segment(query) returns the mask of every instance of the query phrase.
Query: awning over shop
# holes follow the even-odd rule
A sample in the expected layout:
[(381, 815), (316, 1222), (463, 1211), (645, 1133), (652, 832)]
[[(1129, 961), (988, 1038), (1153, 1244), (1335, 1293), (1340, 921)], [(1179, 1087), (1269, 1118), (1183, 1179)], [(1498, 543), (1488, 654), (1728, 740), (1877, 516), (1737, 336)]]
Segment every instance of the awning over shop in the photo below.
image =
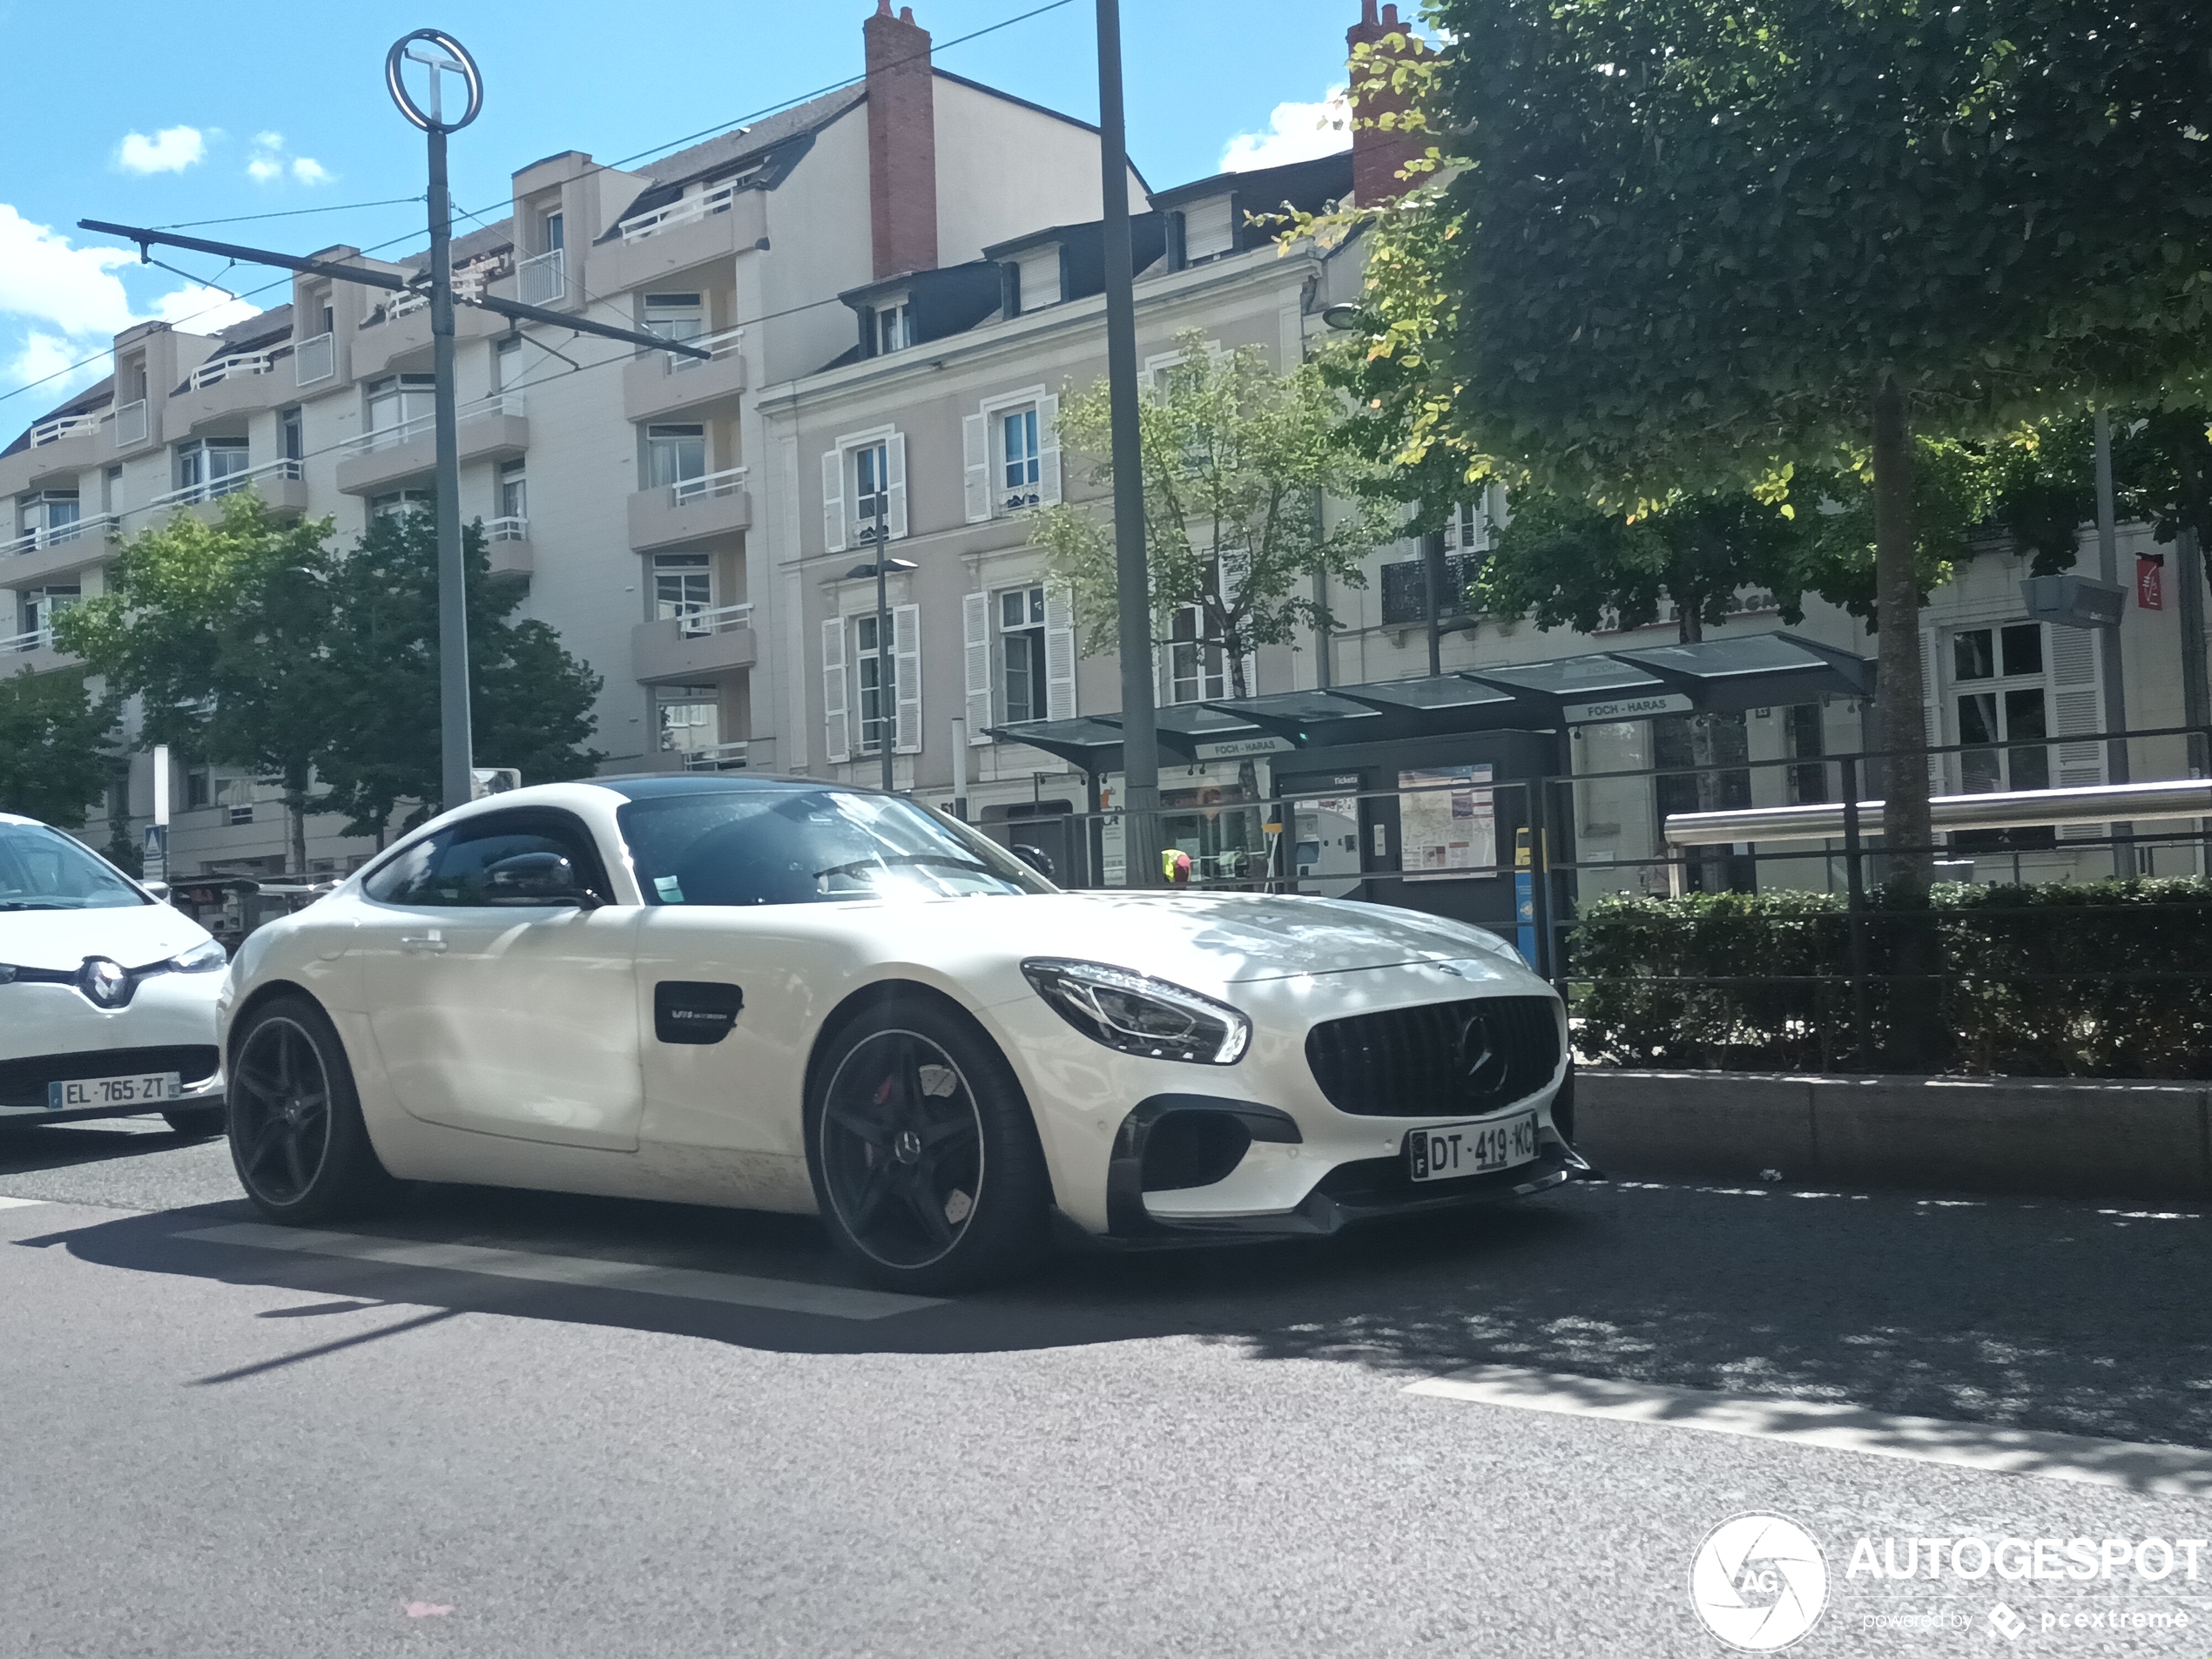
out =
[[(1556, 731), (1573, 725), (1694, 711), (1727, 712), (1816, 701), (1824, 696), (1870, 697), (1875, 665), (1868, 659), (1787, 632), (1681, 644), (1645, 646), (1425, 678), (1163, 707), (1157, 715), (1163, 752), (1188, 762), (1271, 751), (1321, 749), (1356, 743), (1441, 738), (1498, 731)], [(1022, 723), (988, 729), (995, 738), (1034, 745), (1096, 774), (1123, 765), (1118, 716), (1101, 715), (1076, 719)]]

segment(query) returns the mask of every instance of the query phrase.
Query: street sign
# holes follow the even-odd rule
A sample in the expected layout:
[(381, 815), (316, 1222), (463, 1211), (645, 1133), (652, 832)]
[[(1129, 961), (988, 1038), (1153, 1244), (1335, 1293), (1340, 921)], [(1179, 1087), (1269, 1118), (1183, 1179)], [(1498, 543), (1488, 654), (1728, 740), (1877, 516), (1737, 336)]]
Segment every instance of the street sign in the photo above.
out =
[(142, 880), (149, 881), (167, 881), (167, 844), (168, 828), (166, 825), (156, 824), (147, 826), (144, 833), (142, 851)]

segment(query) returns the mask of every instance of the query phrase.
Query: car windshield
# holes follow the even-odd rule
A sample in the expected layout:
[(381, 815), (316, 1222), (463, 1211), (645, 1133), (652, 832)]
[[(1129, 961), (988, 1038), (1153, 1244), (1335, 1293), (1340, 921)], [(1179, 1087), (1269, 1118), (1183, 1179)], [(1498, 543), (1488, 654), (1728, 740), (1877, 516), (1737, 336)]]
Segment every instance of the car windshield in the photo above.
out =
[(808, 785), (761, 783), (724, 791), (633, 799), (617, 814), (638, 882), (649, 905), (754, 906), (876, 899), (999, 895), (1051, 892), (1051, 884), (973, 830), (900, 799)]
[(43, 825), (0, 822), (0, 913), (40, 910), (74, 910), (136, 906), (152, 902), (130, 885), (116, 870), (73, 839)]

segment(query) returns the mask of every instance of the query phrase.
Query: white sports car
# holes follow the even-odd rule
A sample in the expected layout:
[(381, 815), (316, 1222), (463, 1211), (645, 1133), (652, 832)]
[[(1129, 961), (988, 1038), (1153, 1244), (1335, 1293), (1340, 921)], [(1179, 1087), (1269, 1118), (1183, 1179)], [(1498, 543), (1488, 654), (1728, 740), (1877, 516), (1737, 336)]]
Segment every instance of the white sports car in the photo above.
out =
[(0, 813), (0, 1127), (25, 1120), (57, 1121), (159, 1112), (180, 1132), (210, 1136), (224, 1128), (224, 1093), (216, 1032), (216, 1005), (226, 958), (221, 946), (190, 918), (159, 900), (72, 838), (35, 819)]
[(308, 909), (262, 928), (241, 946), (223, 999), (233, 1158), (247, 1193), (273, 1219), (309, 1223), (361, 1210), (400, 1178), (489, 1184), (821, 1214), (835, 1243), (877, 1284), (921, 1291), (956, 1288), (1019, 1271), (1055, 1231), (1132, 1243), (1329, 1232), (1349, 1222), (1540, 1191), (1575, 1171), (1562, 1005), (1493, 934), (1402, 910), (1330, 900), (1059, 890), (979, 833), (898, 797), (800, 779), (681, 776), (534, 786), (471, 804), (428, 824)]

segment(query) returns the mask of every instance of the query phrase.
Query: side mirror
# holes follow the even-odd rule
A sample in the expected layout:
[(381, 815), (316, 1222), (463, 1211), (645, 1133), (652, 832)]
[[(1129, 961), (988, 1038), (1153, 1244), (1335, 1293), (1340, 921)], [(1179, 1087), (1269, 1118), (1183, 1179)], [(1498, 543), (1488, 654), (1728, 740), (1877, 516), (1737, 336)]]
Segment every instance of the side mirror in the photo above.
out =
[(158, 900), (166, 903), (172, 900), (172, 889), (168, 882), (158, 880), (145, 880), (139, 883), (145, 892)]
[(570, 860), (550, 851), (516, 854), (491, 864), (485, 872), (484, 902), (494, 905), (529, 906), (571, 906), (584, 909), (597, 908), (602, 901), (581, 885)]
[(1050, 857), (1039, 847), (1028, 844), (1015, 844), (1008, 849), (1014, 856), (1049, 880), (1055, 879), (1055, 866)]

